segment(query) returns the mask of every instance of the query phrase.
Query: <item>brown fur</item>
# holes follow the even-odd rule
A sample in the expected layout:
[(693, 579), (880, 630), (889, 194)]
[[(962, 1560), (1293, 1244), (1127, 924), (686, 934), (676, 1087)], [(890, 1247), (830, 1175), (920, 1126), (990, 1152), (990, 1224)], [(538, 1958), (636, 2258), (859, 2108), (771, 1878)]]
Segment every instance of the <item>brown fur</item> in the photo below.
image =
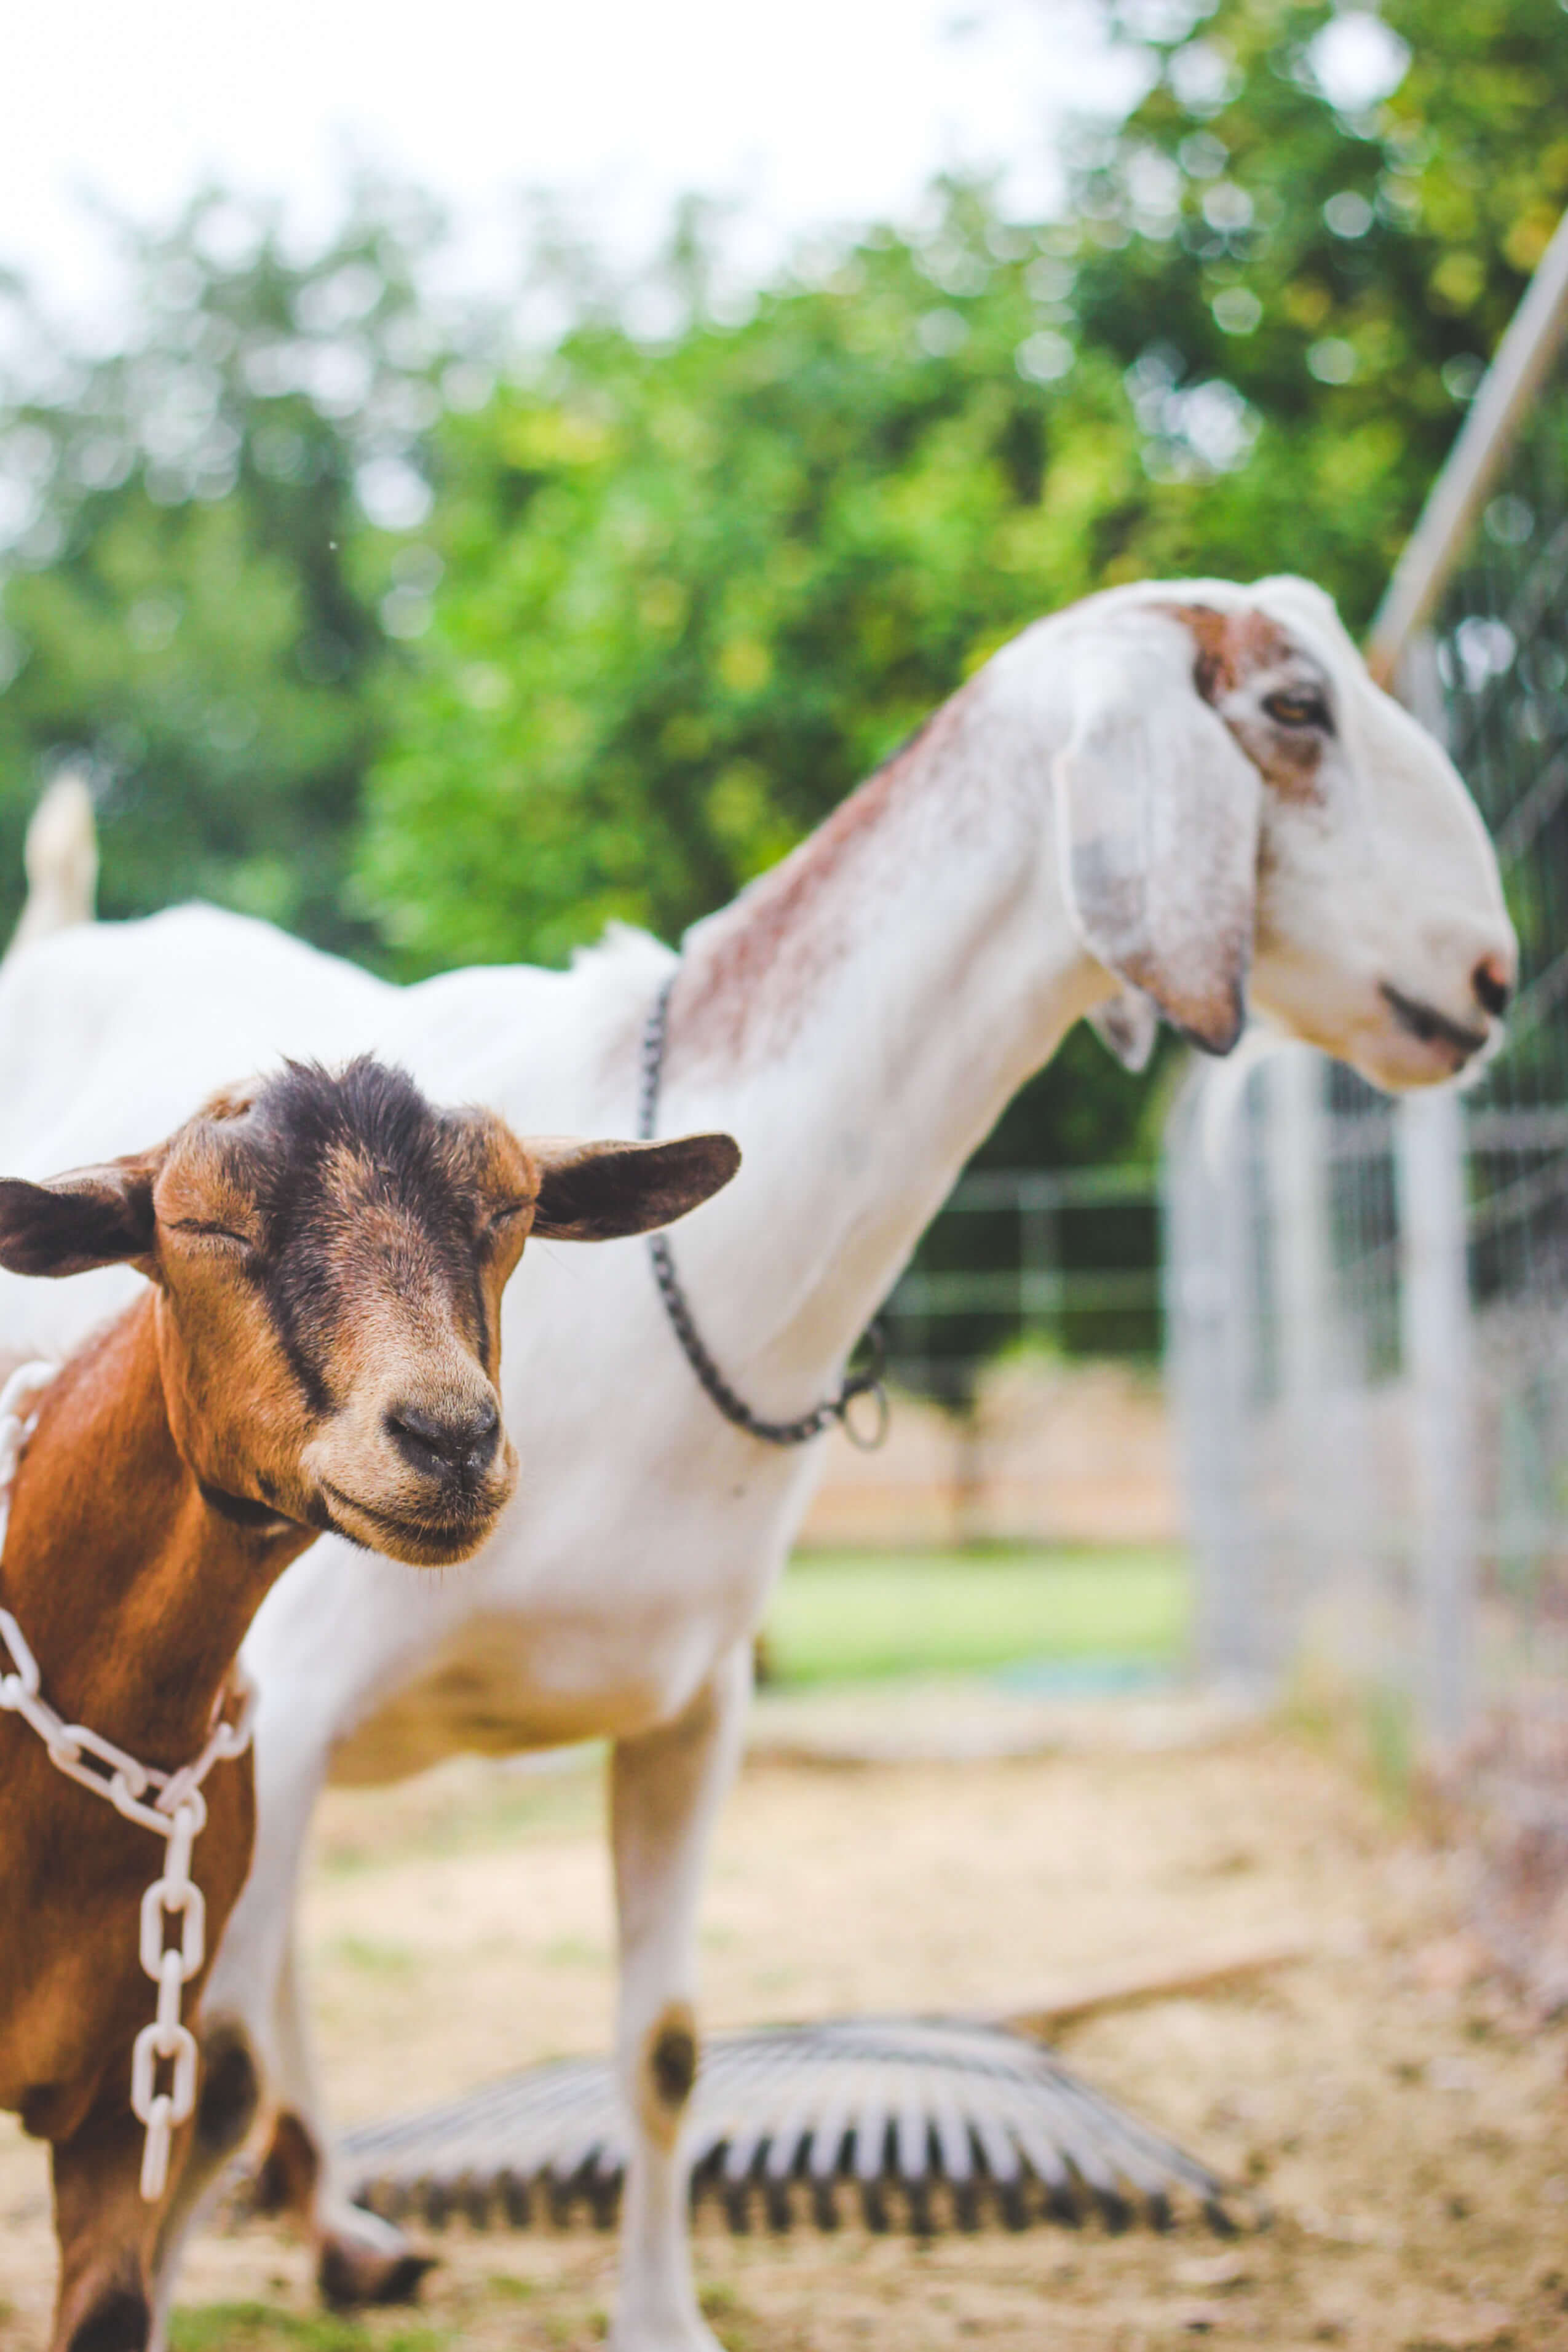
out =
[(249, 2200), (254, 2210), (264, 2217), (291, 2214), (302, 2217), (310, 2213), (321, 2171), (321, 2155), (308, 2129), (295, 2114), (284, 2109), (276, 2116), (268, 2146), (256, 2173)]
[(698, 2063), (698, 2042), (694, 2014), (687, 2002), (673, 2003), (659, 2016), (647, 2036), (638, 2072), (639, 2105), (645, 2125), (662, 2145), (673, 2145), (696, 2080)]
[[(68, 1367), (47, 1394), (19, 1476), (2, 1569), (6, 1602), (28, 1633), (50, 1704), (153, 1764), (171, 1769), (198, 1753), (247, 1622), (274, 1578), (311, 1539), (300, 1527), (268, 1538), (231, 1526), (206, 1507), (171, 1436), (159, 1370), (153, 1297), (150, 1294)], [(6, 1937), (0, 1940), (0, 2103), (20, 2111), (26, 2129), (52, 2141), (62, 2276), (52, 2345), (140, 2340), (127, 2314), (150, 2301), (160, 2210), (142, 2202), (138, 2184), (142, 2136), (130, 2108), (130, 2045), (152, 2014), (153, 1989), (138, 1963), (140, 1897), (162, 1864), (160, 1842), (58, 1773), (30, 1729), (9, 1717), (0, 1723), (0, 1770), (8, 1796), (0, 1822), (0, 1871), (8, 1890)], [(209, 1957), (247, 1872), (255, 1822), (249, 1760), (219, 1766), (207, 1783), (208, 1824), (195, 1844), (193, 1873), (205, 1897)], [(186, 1988), (186, 2016), (195, 2013), (205, 1969)], [(175, 2135), (174, 2172), (184, 2161), (189, 2126)]]
[[(591, 1237), (665, 1222), (727, 1182), (739, 1156), (727, 1137), (651, 1145), (522, 1144), (489, 1113), (437, 1113), (400, 1074), (359, 1062), (338, 1077), (292, 1067), (260, 1087), (226, 1093), (158, 1150), (43, 1185), (0, 1180), (0, 1264), (43, 1275), (130, 1261), (152, 1286), (46, 1389), (17, 1475), (0, 1567), (0, 1594), (34, 1649), (48, 1704), (154, 1767), (170, 1770), (198, 1755), (226, 1694), (242, 1636), (274, 1579), (330, 1524), (415, 1562), (464, 1558), (488, 1535), (516, 1475), (496, 1399), (501, 1292), (531, 1227)], [(176, 2134), (168, 2192), (156, 2207), (140, 2199), (142, 2132), (130, 2108), (131, 2045), (154, 2011), (154, 1987), (139, 1965), (139, 1905), (163, 1862), (160, 1840), (58, 1772), (30, 1727), (0, 1715), (0, 1884), (5, 1888), (5, 1933), (0, 1938), (0, 2102), (52, 2145), (61, 2271), (51, 2352), (141, 2352), (160, 2262), (200, 2180), (247, 2126), (258, 2087), (244, 2038), (214, 2027), (195, 2117)], [(209, 1961), (249, 1868), (255, 1787), (248, 1756), (213, 1770), (192, 1870), (205, 1897)], [(185, 1988), (185, 2021), (195, 2019), (205, 1969)]]
[(1289, 641), (1277, 622), (1257, 609), (1229, 614), (1203, 605), (1175, 605), (1167, 608), (1192, 632), (1197, 650), (1194, 678), (1204, 699), (1216, 707), (1253, 674), (1279, 665), (1290, 654)]
[(1256, 608), (1229, 614), (1204, 605), (1171, 605), (1163, 608), (1190, 630), (1195, 643), (1194, 683), (1199, 693), (1228, 727), (1272, 790), (1283, 798), (1305, 802), (1316, 798), (1320, 745), (1311, 735), (1293, 736), (1260, 720), (1247, 689), (1256, 688), (1273, 672), (1298, 677), (1304, 662), (1289, 635), (1275, 620)]

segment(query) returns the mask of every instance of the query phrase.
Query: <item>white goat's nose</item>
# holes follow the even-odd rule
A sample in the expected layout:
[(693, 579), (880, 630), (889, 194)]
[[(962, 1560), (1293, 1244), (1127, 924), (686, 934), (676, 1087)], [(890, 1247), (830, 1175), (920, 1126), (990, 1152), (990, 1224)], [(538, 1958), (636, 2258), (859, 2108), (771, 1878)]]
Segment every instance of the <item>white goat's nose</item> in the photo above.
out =
[(1500, 1017), (1506, 1011), (1513, 992), (1516, 957), (1494, 950), (1482, 956), (1474, 967), (1472, 982), (1475, 995), (1483, 1011), (1490, 1016)]

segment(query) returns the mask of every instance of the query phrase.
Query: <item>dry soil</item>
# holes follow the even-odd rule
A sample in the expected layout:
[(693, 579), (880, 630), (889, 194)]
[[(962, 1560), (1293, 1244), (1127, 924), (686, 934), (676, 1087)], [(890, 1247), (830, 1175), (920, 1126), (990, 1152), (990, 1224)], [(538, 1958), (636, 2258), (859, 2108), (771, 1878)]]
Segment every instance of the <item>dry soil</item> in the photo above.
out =
[[(1237, 1990), (1100, 2015), (1063, 2036), (1069, 2061), (1272, 2203), (1272, 2226), (1224, 2246), (1192, 2228), (1169, 2238), (1047, 2229), (917, 2242), (860, 2231), (737, 2240), (705, 2223), (698, 2245), (706, 2306), (731, 2352), (942, 2352), (977, 2341), (1003, 2352), (1132, 2352), (1191, 2342), (1417, 2352), (1568, 2346), (1568, 2148), (1563, 2144), (1568, 2030), (1532, 2019), (1492, 1973), (1464, 1924), (1463, 1869), (1319, 1748), (1279, 1730), (1210, 1731), (1204, 1743), (1171, 1749), (1109, 1734), (1048, 1758), (849, 1766), (754, 1760), (724, 1815), (705, 1916), (706, 2017), (717, 2025), (873, 2009), (1026, 2009), (1058, 1986), (1234, 1946), (1300, 1940), (1304, 1957)], [(315, 1840), (306, 1921), (311, 1978), (335, 2114), (345, 2121), (400, 2111), (545, 2054), (605, 2046), (611, 1982), (611, 1927), (597, 1773), (587, 1766), (546, 1776), (462, 1763), (394, 1791), (333, 1793)], [(614, 2284), (611, 2243), (585, 2229), (552, 2236), (447, 2232), (420, 2309), (353, 2326), (315, 2316), (304, 2249), (256, 2226), (204, 2240), (190, 2268), (177, 2343), (190, 2352), (374, 2346), (408, 2352), (590, 2347), (602, 2339)], [(44, 2161), (5, 2122), (0, 2135), (0, 2351), (32, 2352), (41, 2343), (52, 2270)]]

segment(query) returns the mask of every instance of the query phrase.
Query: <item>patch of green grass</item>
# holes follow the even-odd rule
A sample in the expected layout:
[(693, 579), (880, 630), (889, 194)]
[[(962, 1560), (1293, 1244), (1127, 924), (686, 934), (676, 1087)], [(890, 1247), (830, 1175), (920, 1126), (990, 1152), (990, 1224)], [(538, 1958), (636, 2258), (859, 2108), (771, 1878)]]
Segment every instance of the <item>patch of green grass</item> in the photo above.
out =
[(752, 2352), (759, 2340), (755, 2333), (753, 2317), (732, 2285), (725, 2281), (713, 2281), (701, 2288), (699, 2300), (703, 2315), (721, 2330), (727, 2352)]
[(374, 2331), (358, 2322), (326, 2315), (304, 2316), (287, 2313), (253, 2301), (207, 2305), (175, 2312), (171, 2324), (172, 2352), (452, 2352), (450, 2336), (425, 2326), (399, 2327), (393, 2335)]
[(544, 1946), (541, 1956), (547, 1966), (554, 1967), (601, 1967), (608, 1964), (611, 1956), (607, 1948), (583, 1937), (569, 1936), (554, 1939)]
[(1310, 1744), (1351, 1764), (1392, 1821), (1408, 1822), (1421, 1785), (1416, 1727), (1410, 1694), (1381, 1680), (1355, 1678), (1342, 1670), (1326, 1668), (1319, 1659), (1299, 1664), (1280, 1710), (1283, 1723)]
[[(438, 1769), (423, 1789), (410, 1788), (396, 1833), (398, 1857), (404, 1861), (424, 1854), (441, 1857), (554, 1835), (574, 1837), (601, 1826), (604, 1813), (603, 1751), (584, 1744), (567, 1769), (489, 1771), (482, 1776)], [(330, 1877), (350, 1877), (384, 1867), (386, 1860), (385, 1815), (376, 1807), (367, 1823), (343, 1812), (319, 1832), (317, 1864)]]
[(332, 1960), (369, 1974), (395, 1975), (406, 1973), (417, 1965), (417, 1956), (410, 1948), (401, 1944), (350, 1934), (342, 1937), (329, 1948), (327, 1957)]
[(781, 1683), (798, 1685), (930, 1672), (979, 1672), (1035, 1660), (1110, 1659), (1173, 1664), (1184, 1652), (1191, 1617), (1191, 1579), (1187, 1561), (1178, 1550), (1152, 1549), (890, 1555), (805, 1555), (792, 1564), (774, 1600), (765, 1635), (770, 1664)]
[(490, 2273), (484, 2283), (489, 2293), (503, 2301), (517, 2302), (532, 2300), (539, 2294), (538, 2283), (532, 2279), (505, 2273)]

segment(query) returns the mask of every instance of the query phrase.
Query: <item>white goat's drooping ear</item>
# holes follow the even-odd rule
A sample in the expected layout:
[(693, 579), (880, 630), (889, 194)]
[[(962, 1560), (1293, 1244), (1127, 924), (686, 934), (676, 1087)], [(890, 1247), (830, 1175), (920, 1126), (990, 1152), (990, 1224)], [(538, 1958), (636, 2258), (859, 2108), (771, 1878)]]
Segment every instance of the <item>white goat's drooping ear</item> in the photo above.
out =
[(1087, 948), (1101, 963), (1144, 992), (1176, 1028), (1208, 1052), (1226, 1054), (1241, 1034), (1253, 934), (1262, 780), (1198, 690), (1194, 676), (1197, 648), (1187, 626), (1175, 615), (1135, 609), (1119, 613), (1084, 649), (1075, 668), (1073, 734), (1055, 762), (1058, 836), (1069, 904)]
[(157, 1230), (152, 1193), (161, 1154), (134, 1157), (37, 1183), (19, 1179), (0, 1179), (0, 1265), (16, 1274), (58, 1277), (121, 1262), (140, 1265), (148, 1272)]
[(1158, 1012), (1152, 1000), (1141, 990), (1128, 983), (1087, 1015), (1090, 1027), (1124, 1067), (1136, 1074), (1145, 1069), (1152, 1056), (1158, 1033)]
[(530, 1139), (526, 1147), (540, 1174), (540, 1189), (531, 1230), (533, 1235), (565, 1240), (596, 1241), (653, 1231), (688, 1213), (729, 1183), (741, 1164), (740, 1148), (727, 1133), (708, 1133), (659, 1141), (583, 1141)]

